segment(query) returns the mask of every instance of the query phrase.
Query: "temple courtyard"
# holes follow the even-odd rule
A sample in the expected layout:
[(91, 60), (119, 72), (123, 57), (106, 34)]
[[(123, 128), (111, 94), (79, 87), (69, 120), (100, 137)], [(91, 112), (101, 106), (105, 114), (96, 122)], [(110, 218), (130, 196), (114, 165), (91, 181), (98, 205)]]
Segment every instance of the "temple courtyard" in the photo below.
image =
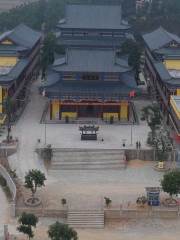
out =
[[(136, 202), (137, 197), (146, 195), (145, 187), (159, 187), (159, 180), (163, 178), (163, 173), (156, 172), (153, 168), (156, 162), (135, 160), (129, 162), (126, 169), (121, 171), (104, 171), (100, 170), (94, 171), (80, 171), (76, 170), (66, 171), (55, 171), (48, 174), (42, 158), (34, 152), (36, 148), (44, 148), (45, 142), (52, 145), (52, 148), (58, 148), (105, 149), (136, 149), (135, 141), (141, 141), (141, 149), (150, 149), (146, 144), (147, 134), (150, 131), (146, 123), (140, 120), (140, 110), (151, 102), (144, 100), (135, 101), (135, 106), (139, 121), (139, 125), (113, 125), (107, 124), (99, 125), (98, 141), (80, 141), (79, 124), (40, 124), (40, 120), (47, 100), (38, 93), (37, 87), (40, 83), (40, 80), (32, 84), (31, 91), (30, 100), (17, 125), (12, 126), (12, 133), (13, 137), (18, 137), (19, 142), (16, 154), (12, 155), (7, 158), (12, 169), (16, 169), (18, 177), (23, 181), (27, 171), (31, 169), (39, 169), (46, 174), (47, 180), (44, 187), (38, 190), (38, 196), (43, 197), (43, 208), (62, 208), (61, 199), (66, 197), (69, 210), (81, 209), (86, 210), (101, 210), (101, 197), (109, 197), (112, 201), (111, 209), (119, 209), (120, 202), (121, 198), (123, 202), (123, 208), (136, 208)], [(107, 240), (112, 239), (116, 240), (125, 239), (158, 239), (171, 239), (171, 235), (175, 240), (180, 232), (178, 228), (179, 220), (164, 220), (160, 219), (130, 220), (125, 219), (120, 221), (107, 221), (104, 230), (77, 230), (80, 240)], [(5, 202), (5, 198), (0, 198), (5, 207), (0, 217), (1, 223), (9, 223), (9, 229), (11, 234), (16, 234), (15, 227), (17, 223), (17, 218), (13, 220), (10, 216), (10, 206)], [(53, 219), (41, 218), (40, 223), (36, 231), (36, 240), (41, 239), (46, 239), (46, 235), (47, 225), (51, 224), (54, 220)], [(23, 199), (30, 195), (29, 191), (22, 189), (22, 197), (18, 202), (18, 207), (23, 207)], [(160, 202), (169, 195), (165, 193), (161, 193)], [(7, 132), (3, 132), (0, 140), (4, 140)], [(169, 163), (170, 168), (176, 167), (177, 163)], [(126, 147), (121, 146), (123, 139), (126, 139)], [(41, 139), (41, 143), (38, 143), (37, 139)], [(17, 239), (26, 239), (21, 236)], [(132, 146), (131, 143), (131, 132), (132, 134)], [(162, 203), (160, 208), (163, 208)], [(61, 218), (60, 221), (65, 221)]]

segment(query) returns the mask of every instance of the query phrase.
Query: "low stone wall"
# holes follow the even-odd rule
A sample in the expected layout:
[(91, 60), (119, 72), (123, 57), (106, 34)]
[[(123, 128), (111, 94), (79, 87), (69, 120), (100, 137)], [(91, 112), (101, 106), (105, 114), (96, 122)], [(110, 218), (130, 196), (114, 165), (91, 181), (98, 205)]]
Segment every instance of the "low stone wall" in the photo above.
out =
[[(130, 209), (116, 210), (104, 209), (105, 219), (138, 219), (149, 218), (176, 219), (180, 218), (180, 212), (177, 210), (157, 210), (153, 209), (151, 210), (143, 209), (139, 210), (135, 209)], [(26, 207), (22, 208), (18, 207), (16, 209), (16, 216), (20, 216), (23, 212), (30, 213), (32, 213), (39, 217), (44, 217), (63, 218), (67, 218), (67, 209), (57, 209), (38, 207), (32, 208)]]
[(105, 219), (120, 219), (127, 218), (131, 219), (146, 218), (161, 218), (166, 219), (164, 218), (169, 218), (173, 219), (180, 218), (178, 210), (144, 210), (125, 209), (121, 210), (104, 210), (105, 214)]
[[(150, 160), (155, 161), (157, 160), (155, 156), (156, 154), (155, 150), (153, 149), (124, 149), (127, 160), (138, 159), (146, 161), (146, 160)], [(171, 161), (176, 161), (177, 163), (178, 159), (178, 150), (174, 149), (173, 151), (169, 153), (169, 155), (168, 160)]]
[(16, 191), (17, 193), (16, 187), (14, 183), (9, 174), (4, 167), (0, 164), (0, 174), (6, 179), (7, 183), (8, 186), (11, 192), (13, 197), (12, 206), (12, 217), (15, 217), (16, 201)]
[(16, 146), (12, 146), (14, 147), (0, 147), (0, 157), (7, 157), (11, 155), (12, 155), (17, 152), (17, 150)]
[(32, 208), (28, 207), (24, 208), (17, 207), (16, 210), (16, 216), (20, 216), (23, 212), (34, 214), (39, 217), (48, 217), (63, 218), (67, 218), (67, 210), (57, 209), (37, 207)]

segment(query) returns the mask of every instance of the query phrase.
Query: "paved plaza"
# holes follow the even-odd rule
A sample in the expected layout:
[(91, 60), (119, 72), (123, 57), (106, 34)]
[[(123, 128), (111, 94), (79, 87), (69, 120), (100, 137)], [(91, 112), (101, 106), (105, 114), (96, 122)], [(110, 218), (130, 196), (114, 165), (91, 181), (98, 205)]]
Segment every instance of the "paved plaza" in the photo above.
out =
[[(33, 83), (31, 90), (31, 99), (26, 108), (17, 125), (12, 126), (12, 133), (13, 137), (18, 137), (19, 141), (17, 153), (7, 158), (12, 169), (17, 169), (18, 176), (23, 182), (25, 174), (28, 170), (37, 168), (46, 173), (47, 179), (45, 183), (46, 186), (38, 190), (38, 195), (43, 197), (44, 207), (60, 207), (62, 197), (67, 199), (69, 209), (94, 209), (99, 210), (101, 207), (101, 197), (109, 197), (112, 201), (112, 208), (119, 208), (120, 199), (123, 198), (123, 207), (127, 208), (129, 201), (132, 208), (136, 205), (135, 200), (140, 196), (146, 195), (145, 187), (159, 186), (159, 180), (162, 179), (163, 173), (156, 172), (153, 168), (155, 162), (148, 161), (136, 166), (130, 163), (125, 171), (59, 171), (55, 171), (47, 173), (43, 163), (43, 159), (38, 155), (34, 151), (36, 147), (44, 147), (45, 141), (45, 124), (39, 124), (47, 100), (38, 93), (37, 87), (40, 83), (40, 81)], [(146, 123), (140, 120), (141, 110), (143, 106), (151, 103), (149, 101), (135, 101), (135, 106), (139, 120), (139, 125), (133, 125), (132, 128), (128, 125), (114, 125), (106, 124), (100, 125), (100, 130), (98, 136), (98, 141), (80, 141), (79, 124), (46, 124), (46, 144), (52, 144), (52, 148), (70, 148), (123, 149), (121, 140), (126, 139), (126, 146), (123, 148), (132, 149), (136, 148), (135, 142), (140, 140), (142, 149), (149, 149), (145, 144), (149, 130)], [(104, 240), (115, 239), (121, 239), (119, 236), (122, 225), (120, 222), (120, 227), (113, 229), (112, 226), (102, 231), (98, 232), (93, 230), (92, 232), (93, 239), (103, 239), (99, 236), (102, 235)], [(92, 239), (86, 230), (79, 230), (80, 240)], [(126, 232), (123, 239), (132, 239), (133, 234)], [(28, 197), (30, 192), (26, 190), (23, 193), (23, 197)], [(168, 196), (166, 193), (161, 193), (161, 200)], [(171, 168), (176, 167), (176, 163), (169, 163)], [(148, 223), (147, 231), (150, 231), (151, 224)], [(0, 139), (1, 141), (6, 137), (6, 132)], [(41, 139), (41, 143), (37, 143), (37, 139)], [(131, 143), (131, 129), (132, 131), (132, 146)], [(6, 219), (9, 217), (6, 210)], [(143, 232), (142, 236), (146, 236)], [(144, 239), (140, 237), (136, 239)]]
[[(52, 144), (52, 148), (83, 148), (116, 149), (122, 149), (122, 142), (124, 138), (126, 141), (126, 145), (124, 148), (131, 149), (136, 149), (135, 142), (137, 141), (141, 141), (141, 147), (145, 149), (149, 148), (145, 145), (149, 128), (146, 124), (146, 122), (142, 122), (139, 117), (139, 125), (109, 125), (111, 124), (104, 125), (100, 125), (100, 128), (98, 136), (98, 141), (81, 141), (80, 139), (79, 124), (45, 124), (41, 124), (39, 123), (43, 113), (46, 103), (46, 99), (41, 96), (38, 92), (37, 86), (40, 85), (40, 78), (37, 82), (33, 83), (31, 90), (31, 94), (30, 99), (32, 100), (28, 103), (24, 112), (16, 126), (12, 126), (12, 133), (13, 137), (18, 137), (19, 141), (18, 149), (17, 154), (9, 157), (9, 161), (12, 168), (16, 169), (19, 176), (23, 181), (25, 172), (33, 168), (37, 168), (45, 171), (41, 162), (35, 157), (34, 153), (35, 147), (44, 147), (45, 143), (45, 126), (46, 128), (46, 144)], [(135, 101), (135, 107), (138, 115), (140, 118), (142, 107), (150, 103), (151, 102), (145, 101)], [(6, 136), (5, 132), (0, 138), (2, 141)], [(41, 139), (41, 144), (37, 144), (37, 139)], [(131, 144), (131, 130), (132, 132), (132, 147)]]

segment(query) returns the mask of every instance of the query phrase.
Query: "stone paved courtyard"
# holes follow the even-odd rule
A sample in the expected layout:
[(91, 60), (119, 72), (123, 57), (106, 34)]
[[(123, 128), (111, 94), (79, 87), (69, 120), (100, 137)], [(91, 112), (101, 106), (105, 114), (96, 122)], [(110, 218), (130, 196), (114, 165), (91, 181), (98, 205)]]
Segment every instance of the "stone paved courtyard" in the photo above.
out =
[[(31, 100), (28, 104), (20, 120), (16, 126), (12, 126), (12, 135), (19, 138), (18, 152), (8, 158), (12, 169), (17, 169), (18, 176), (23, 181), (26, 172), (30, 169), (36, 168), (46, 173), (47, 180), (44, 187), (38, 191), (38, 195), (43, 197), (44, 207), (57, 207), (61, 206), (60, 202), (62, 198), (67, 198), (69, 209), (101, 209), (100, 205), (101, 197), (108, 197), (112, 199), (112, 208), (119, 208), (120, 198), (123, 197), (123, 207), (127, 207), (128, 201), (134, 208), (136, 197), (146, 195), (145, 189), (146, 185), (150, 187), (159, 186), (159, 180), (162, 179), (163, 174), (152, 170), (155, 163), (148, 161), (136, 166), (130, 164), (125, 171), (64, 171), (47, 173), (42, 160), (34, 151), (36, 147), (44, 147), (45, 139), (45, 125), (39, 123), (47, 100), (38, 94), (37, 87), (40, 83), (34, 82), (31, 91)], [(145, 144), (149, 130), (145, 122), (139, 121), (140, 125), (133, 125), (132, 130), (132, 147), (131, 144), (131, 126), (125, 125), (100, 125), (100, 131), (98, 137), (99, 141), (88, 141), (81, 142), (77, 124), (46, 124), (47, 139), (47, 143), (52, 145), (55, 148), (79, 148), (122, 149), (122, 139), (126, 139), (126, 148), (136, 149), (135, 142), (140, 139), (143, 150), (148, 148)], [(119, 236), (121, 227), (116, 229), (110, 229), (101, 232), (100, 234), (95, 231), (91, 232), (93, 237), (89, 236), (87, 231), (80, 231), (80, 240), (91, 239), (103, 239), (99, 236), (102, 235), (104, 240), (109, 239), (121, 239)], [(135, 101), (135, 105), (138, 116), (140, 117), (140, 109), (151, 102), (145, 101)], [(24, 197), (29, 196), (30, 192), (26, 190), (22, 193)], [(171, 168), (176, 167), (176, 163), (169, 163)], [(162, 192), (161, 199), (169, 195)], [(0, 139), (1, 141), (6, 137), (6, 132)], [(38, 145), (37, 139), (41, 139), (42, 143)], [(134, 237), (129, 232), (130, 237)], [(133, 239), (127, 237), (123, 239)], [(104, 141), (100, 141), (103, 137)]]

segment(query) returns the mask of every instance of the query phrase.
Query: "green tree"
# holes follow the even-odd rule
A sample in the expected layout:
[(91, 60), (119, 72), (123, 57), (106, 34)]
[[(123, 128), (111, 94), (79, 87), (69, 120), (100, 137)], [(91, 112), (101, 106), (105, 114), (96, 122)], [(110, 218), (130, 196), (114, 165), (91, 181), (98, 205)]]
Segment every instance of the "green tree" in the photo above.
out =
[(58, 220), (57, 222), (50, 226), (49, 225), (49, 229), (48, 232), (47, 232), (50, 239), (55, 240), (78, 240), (77, 233), (77, 232), (66, 224), (59, 223)]
[(28, 214), (24, 212), (23, 212), (21, 216), (18, 221), (20, 225), (17, 227), (17, 231), (19, 232), (27, 235), (29, 239), (34, 237), (34, 234), (32, 230), (32, 227), (36, 228), (36, 226), (38, 222), (38, 218), (33, 214)]
[(150, 127), (152, 135), (152, 143), (154, 140), (155, 134), (155, 130), (158, 128), (161, 123), (161, 119), (162, 119), (160, 112), (160, 108), (159, 107), (155, 107), (151, 105), (148, 105), (144, 107), (141, 110), (142, 113), (141, 118), (142, 121), (147, 121), (148, 126)]
[(56, 37), (52, 32), (49, 32), (45, 37), (43, 41), (41, 56), (42, 75), (42, 79), (44, 79), (46, 75), (46, 71), (49, 65), (53, 64), (54, 58), (54, 53), (56, 53), (60, 54), (64, 53), (61, 47), (57, 44)]
[(32, 203), (34, 203), (34, 200), (37, 189), (37, 187), (40, 187), (45, 186), (44, 183), (44, 182), (46, 179), (45, 174), (38, 170), (29, 170), (25, 177), (25, 185), (24, 185), (26, 188), (31, 190), (32, 194)]
[(12, 119), (12, 115), (15, 105), (15, 101), (14, 101), (9, 98), (7, 98), (3, 103), (3, 111), (7, 116), (6, 120), (7, 124), (7, 128), (8, 132), (7, 138), (8, 144), (10, 140), (11, 127)]
[(156, 151), (156, 156), (161, 163), (163, 160), (167, 160), (169, 153), (170, 151), (171, 153), (172, 149), (173, 138), (171, 138), (170, 133), (167, 131), (163, 131), (159, 129), (158, 131), (157, 129), (155, 136), (156, 134), (156, 138), (154, 142), (154, 146)]
[(160, 180), (161, 187), (163, 191), (169, 193), (170, 197), (170, 203), (172, 203), (172, 195), (177, 195), (179, 193), (180, 189), (180, 171), (179, 169), (175, 169), (171, 171), (167, 173), (166, 172), (163, 176), (163, 178), (164, 179)]
[(128, 62), (131, 67), (132, 67), (135, 72), (135, 79), (138, 80), (139, 80), (140, 66), (140, 61), (141, 53), (140, 49), (138, 45), (134, 40), (130, 39), (128, 40), (126, 40), (125, 43), (122, 44), (122, 48), (120, 54), (121, 56), (125, 55), (129, 55)]

